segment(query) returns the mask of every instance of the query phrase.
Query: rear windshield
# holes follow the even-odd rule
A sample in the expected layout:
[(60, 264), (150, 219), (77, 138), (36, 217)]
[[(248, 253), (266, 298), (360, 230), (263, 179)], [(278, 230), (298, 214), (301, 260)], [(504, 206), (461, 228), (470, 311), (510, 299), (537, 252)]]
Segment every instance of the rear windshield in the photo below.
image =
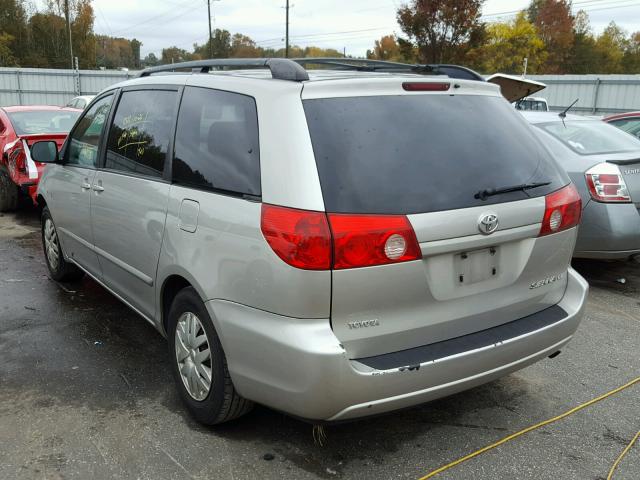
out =
[[(568, 180), (535, 137), (524, 119), (502, 97), (461, 95), (426, 95), (419, 95), (337, 98), (305, 100), (304, 106), (318, 169), (326, 210), (331, 212), (409, 214), (458, 209), (524, 199), (549, 193), (563, 186)], [(481, 200), (474, 197), (480, 190), (534, 183), (550, 181), (549, 185), (530, 190), (500, 194)]]
[(544, 130), (559, 140), (578, 154), (586, 155), (640, 151), (640, 140), (613, 126), (599, 120), (579, 120), (575, 121), (568, 120), (563, 125), (561, 121), (537, 124), (538, 127)]
[(46, 110), (41, 111), (7, 112), (15, 132), (19, 135), (37, 134), (46, 133), (68, 133), (74, 124), (81, 112), (77, 112), (60, 110)]

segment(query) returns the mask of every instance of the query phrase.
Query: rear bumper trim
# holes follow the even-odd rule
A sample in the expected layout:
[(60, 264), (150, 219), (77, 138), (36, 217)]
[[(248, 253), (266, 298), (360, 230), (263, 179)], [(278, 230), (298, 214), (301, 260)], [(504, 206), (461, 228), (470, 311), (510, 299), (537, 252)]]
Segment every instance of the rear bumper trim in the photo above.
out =
[[(571, 339), (583, 315), (589, 284), (576, 272), (569, 267), (566, 292), (558, 304), (559, 310), (550, 310), (545, 322), (540, 321), (541, 328), (519, 336), (516, 330), (511, 331), (498, 343), (406, 368), (378, 370), (351, 359), (331, 328), (329, 319), (302, 319), (285, 317), (224, 300), (211, 300), (205, 303), (216, 328), (226, 355), (230, 374), (237, 391), (243, 397), (298, 417), (318, 421), (339, 421), (378, 414), (441, 398), (495, 379), (547, 357), (560, 349)], [(551, 314), (566, 312), (566, 317), (553, 323)]]
[(439, 342), (396, 352), (356, 359), (353, 360), (369, 367), (379, 370), (389, 370), (426, 363), (468, 352), (476, 351), (491, 347), (504, 342), (512, 341), (552, 325), (567, 318), (568, 313), (557, 304), (544, 310), (508, 323), (470, 334)]

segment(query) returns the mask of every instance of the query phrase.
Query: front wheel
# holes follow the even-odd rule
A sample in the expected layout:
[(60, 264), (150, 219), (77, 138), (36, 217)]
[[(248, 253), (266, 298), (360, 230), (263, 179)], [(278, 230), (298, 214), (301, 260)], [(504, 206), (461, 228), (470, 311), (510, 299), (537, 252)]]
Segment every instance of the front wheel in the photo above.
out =
[(243, 398), (236, 392), (227, 368), (226, 358), (212, 321), (204, 304), (197, 293), (191, 286), (180, 291), (176, 296), (169, 311), (168, 324), (168, 339), (172, 370), (180, 394), (188, 409), (195, 419), (203, 424), (212, 425), (227, 422), (243, 415), (252, 409), (253, 403)]
[(75, 265), (66, 261), (64, 257), (57, 230), (47, 206), (42, 210), (42, 242), (47, 266), (52, 279), (58, 281), (70, 281), (77, 280), (83, 277), (84, 273)]

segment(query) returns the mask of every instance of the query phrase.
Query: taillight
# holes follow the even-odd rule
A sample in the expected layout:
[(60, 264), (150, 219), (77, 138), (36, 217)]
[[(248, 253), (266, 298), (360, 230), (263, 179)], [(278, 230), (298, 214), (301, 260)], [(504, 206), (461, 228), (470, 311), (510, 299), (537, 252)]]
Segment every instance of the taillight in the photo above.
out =
[(631, 203), (631, 198), (628, 192), (626, 184), (617, 165), (605, 162), (597, 165), (588, 170), (585, 175), (588, 188), (592, 198), (598, 202), (623, 203)]
[(263, 204), (261, 218), (261, 229), (264, 236), (275, 253), (288, 264), (301, 269), (314, 270), (326, 270), (330, 268), (331, 262), (331, 237), (327, 220), (325, 213), (287, 208)]
[(580, 220), (582, 204), (581, 199), (574, 185), (570, 184), (565, 187), (557, 191), (547, 195), (545, 198), (545, 211), (539, 236), (543, 236), (559, 232), (577, 226)]
[(413, 229), (407, 217), (403, 215), (372, 215), (326, 214), (321, 212), (301, 210), (262, 204), (261, 229), (265, 238), (275, 253), (289, 265), (302, 269), (313, 270), (344, 269), (404, 262), (421, 258), (420, 248)]
[(343, 269), (403, 262), (421, 258), (421, 252), (413, 228), (405, 215), (370, 215), (328, 214), (333, 238), (334, 269)]
[(401, 84), (405, 91), (447, 91), (450, 87), (450, 83), (438, 82), (405, 82)]

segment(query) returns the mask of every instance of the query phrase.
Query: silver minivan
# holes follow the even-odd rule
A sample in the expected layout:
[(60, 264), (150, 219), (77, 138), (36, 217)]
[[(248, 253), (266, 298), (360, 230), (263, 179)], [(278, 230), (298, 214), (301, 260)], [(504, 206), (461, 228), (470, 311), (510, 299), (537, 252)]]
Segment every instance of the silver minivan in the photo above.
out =
[(108, 88), (93, 100), (76, 124), (60, 154), (46, 141), (33, 145), (32, 158), (49, 164), (39, 185), (45, 257), (52, 278), (62, 281), (88, 274), (167, 336), (172, 367), (181, 396), (195, 418), (209, 425), (242, 416), (256, 402), (313, 422), (346, 420), (415, 405), (485, 383), (559, 352), (573, 336), (582, 317), (588, 285), (570, 266), (582, 206), (576, 190), (525, 121), (490, 83), (425, 72), (423, 67), (347, 68), (343, 58), (335, 69), (308, 71), (292, 60), (205, 60), (149, 69), (138, 78)]

